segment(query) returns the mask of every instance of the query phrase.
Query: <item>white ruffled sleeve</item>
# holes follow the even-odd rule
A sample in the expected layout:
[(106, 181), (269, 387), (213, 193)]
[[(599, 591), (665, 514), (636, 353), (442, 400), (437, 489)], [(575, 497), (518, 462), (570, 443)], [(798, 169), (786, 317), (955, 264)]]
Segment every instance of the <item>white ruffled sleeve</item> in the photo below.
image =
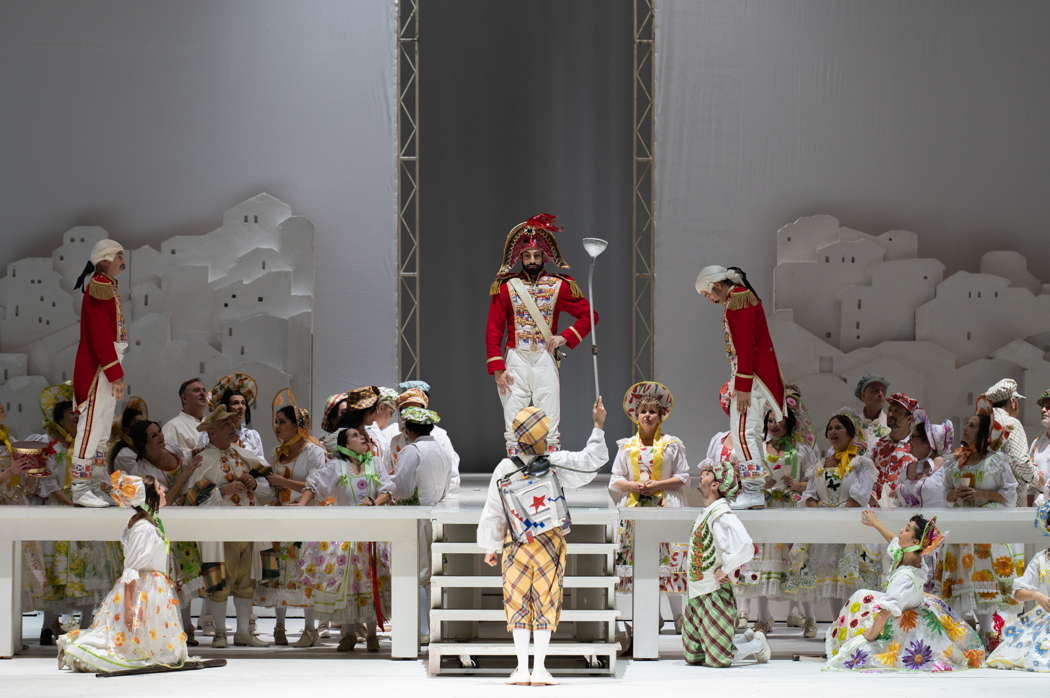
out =
[(877, 474), (873, 462), (865, 456), (856, 456), (850, 473), (853, 477), (853, 481), (849, 488), (849, 497), (863, 508), (867, 506), (873, 489)]
[(1048, 568), (1048, 564), (1047, 551), (1044, 550), (1033, 557), (1028, 563), (1022, 576), (1018, 577), (1013, 580), (1012, 591), (1015, 595), (1018, 590), (1025, 590), (1034, 591), (1046, 594), (1050, 591), (1050, 583), (1040, 579), (1042, 571)]
[(619, 497), (625, 494), (613, 486), (617, 483), (628, 480), (628, 465), (626, 453), (624, 446), (630, 439), (621, 439), (616, 442), (618, 449), (613, 461), (611, 474), (609, 484), (609, 489), (614, 497)]
[(727, 512), (716, 519), (710, 524), (716, 547), (722, 554), (722, 569), (725, 573), (730, 575), (737, 569), (751, 561), (754, 556), (754, 544), (743, 524), (736, 515), (731, 512)]
[[(455, 450), (447, 431), (440, 427), (436, 427), (432, 432), (432, 436), (449, 458), (450, 464), (449, 495), (455, 492), (459, 489), (461, 481), (459, 468), (460, 462), (460, 456)], [(392, 440), (393, 434), (389, 434), (387, 440)]]
[(390, 493), (397, 500), (410, 499), (417, 490), (416, 476), (421, 460), (420, 450), (414, 443), (408, 445), (400, 451), (396, 470), (391, 479), (391, 486)]
[(932, 508), (946, 508), (949, 506), (946, 499), (945, 469), (943, 466), (924, 478), (920, 486), (920, 489), (923, 507)]
[(155, 548), (159, 544), (157, 531), (153, 524), (145, 520), (139, 520), (128, 530), (124, 550), (124, 569), (120, 580), (125, 584), (139, 580), (139, 571), (154, 569)]
[[(487, 552), (499, 552), (502, 547), (504, 538), (507, 532), (507, 523), (497, 483), (507, 472), (513, 471), (513, 466), (508, 460), (504, 459), (497, 466), (493, 473), (487, 492), (485, 504), (479, 519), (476, 541), (479, 546)], [(511, 467), (503, 467), (507, 463)]]
[(675, 441), (667, 449), (671, 468), (664, 471), (668, 473), (668, 477), (676, 478), (682, 481), (685, 487), (688, 487), (690, 483), (690, 467), (687, 458), (685, 444), (676, 438)]
[(560, 482), (564, 488), (577, 488), (585, 486), (593, 480), (602, 466), (606, 464), (609, 458), (605, 435), (603, 429), (594, 428), (591, 433), (583, 450), (579, 451), (557, 451), (550, 454), (549, 459), (553, 466), (565, 466), (585, 472), (579, 472), (559, 468), (557, 473)]
[(989, 457), (998, 467), (1000, 474), (1002, 485), (996, 490), (999, 495), (1003, 497), (1005, 504), (994, 503), (995, 505), (1010, 508), (1015, 508), (1017, 501), (1018, 482), (1015, 476), (1011, 460), (1001, 453), (993, 453)]
[(313, 470), (307, 474), (305, 485), (304, 489), (313, 492), (317, 499), (322, 500), (331, 496), (335, 485), (338, 480), (340, 473), (339, 463), (337, 459), (331, 459), (326, 462), (324, 466)]

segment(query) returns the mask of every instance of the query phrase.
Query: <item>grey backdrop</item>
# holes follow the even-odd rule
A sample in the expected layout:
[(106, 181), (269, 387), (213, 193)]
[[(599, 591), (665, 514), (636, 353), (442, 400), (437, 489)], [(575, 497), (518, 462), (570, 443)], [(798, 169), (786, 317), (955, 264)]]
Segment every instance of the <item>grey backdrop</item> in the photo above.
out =
[[(630, 376), (630, 269), (632, 42), (632, 7), (628, 0), (512, 3), (471, 0), (450, 4), (424, 0), (422, 19), (422, 95), (423, 375), (433, 384), (433, 400), (463, 457), (463, 470), (490, 470), (503, 452), (501, 409), (493, 380), (486, 374), (484, 332), (489, 300), (488, 288), (496, 272), (505, 236), (512, 226), (539, 211), (555, 213), (566, 230), (557, 236), (563, 252), (586, 293), (587, 258), (579, 242), (585, 236), (608, 238), (611, 247), (599, 258), (596, 287), (602, 388), (610, 416), (607, 428), (612, 438), (626, 435), (628, 424), (619, 406)], [(588, 339), (562, 363), (563, 446), (578, 450), (589, 432), (593, 382)]]
[(903, 227), (919, 233), (919, 255), (941, 258), (951, 271), (976, 268), (980, 254), (990, 249), (1015, 249), (1026, 255), (1036, 276), (1050, 281), (1050, 257), (1045, 253), (1050, 211), (1050, 140), (1045, 136), (1050, 117), (1050, 43), (1046, 41), (1050, 4), (1041, 1), (929, 0), (920, 3), (897, 0), (658, 0), (657, 297), (656, 335), (657, 375), (670, 382), (679, 399), (676, 416), (694, 463), (702, 456), (709, 437), (727, 423), (717, 404), (717, 389), (729, 374), (721, 340), (720, 311), (697, 296), (692, 286), (699, 267), (712, 263), (737, 264), (748, 270), (760, 294), (771, 302), (776, 228), (804, 214), (831, 213), (848, 226), (872, 233)]
[[(395, 19), (394, 0), (76, 0), (6, 0), (0, 7), (0, 193), (0, 225), (4, 243), (0, 265), (29, 255), (49, 255), (68, 226), (100, 224), (125, 245), (155, 244), (172, 235), (202, 234), (220, 225), (223, 210), (262, 190), (275, 195), (314, 221), (318, 254), (314, 371), (315, 403), (339, 388), (395, 380), (396, 294), (393, 100)], [(159, 417), (179, 407), (173, 395), (171, 406), (151, 406)]]

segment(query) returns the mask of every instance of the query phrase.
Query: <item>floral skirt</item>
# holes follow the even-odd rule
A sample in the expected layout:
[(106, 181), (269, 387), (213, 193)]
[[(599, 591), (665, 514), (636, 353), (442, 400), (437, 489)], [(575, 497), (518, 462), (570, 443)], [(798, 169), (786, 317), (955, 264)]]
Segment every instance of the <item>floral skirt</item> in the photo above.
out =
[(1050, 672), (1050, 614), (1037, 606), (1028, 612), (1023, 614), (1013, 622), (1005, 626), (1001, 634), (1002, 639), (1000, 643), (987, 659), (987, 666), (998, 669), (1014, 669), (1037, 672)]
[[(687, 580), (685, 567), (688, 554), (688, 545), (684, 543), (659, 543), (659, 574), (660, 592), (683, 593), (687, 591)], [(619, 578), (616, 589), (617, 593), (631, 593), (633, 589), (633, 521), (623, 519), (620, 523), (620, 547), (615, 556), (616, 573)]]
[(942, 559), (935, 569), (935, 576), (939, 585), (939, 595), (960, 613), (990, 613), (998, 611), (1018, 612), (1023, 606), (1013, 598), (1012, 586), (1014, 576), (1020, 576), (1024, 571), (1023, 546), (1007, 544), (951, 544), (946, 546)]
[(308, 607), (313, 605), (306, 588), (301, 581), (300, 564), (301, 544), (286, 542), (273, 544), (278, 556), (278, 578), (256, 583), (253, 605), (265, 607)]
[(784, 588), (787, 576), (791, 544), (777, 543), (756, 544), (755, 558), (740, 569), (736, 587), (737, 595), (744, 598), (766, 597), (771, 598), (780, 598), (786, 596)]
[(866, 579), (872, 582), (869, 586), (879, 586), (879, 575), (871, 571), (872, 566), (864, 561), (864, 551), (862, 546), (857, 544), (804, 544), (792, 544), (788, 556), (788, 570), (785, 575), (782, 589), (785, 596), (803, 602), (821, 599), (846, 599), (855, 590), (863, 586)]
[(46, 541), (42, 544), (46, 586), (39, 604), (46, 610), (65, 612), (77, 607), (96, 604), (104, 598), (123, 571), (123, 554), (120, 542), (104, 541)]
[[(390, 571), (390, 544), (382, 542), (338, 542), (322, 541), (305, 543), (298, 560), (299, 578), (307, 596), (311, 600), (317, 618), (339, 624), (364, 623), (378, 623), (390, 617), (391, 582)], [(375, 590), (378, 586), (378, 600)]]
[(181, 666), (189, 658), (180, 615), (180, 607), (171, 579), (157, 571), (141, 570), (138, 580), (126, 585), (118, 580), (95, 613), (94, 620), (89, 629), (73, 631), (57, 638), (59, 667), (77, 671), (108, 672), (156, 666), (173, 667)]
[(940, 598), (926, 594), (921, 606), (904, 610), (899, 617), (888, 619), (883, 632), (876, 641), (867, 641), (863, 635), (873, 622), (879, 600), (886, 594), (862, 588), (854, 593), (827, 631), (825, 647), (828, 660), (825, 668), (837, 670), (882, 671), (904, 670), (938, 672), (981, 667), (985, 653), (979, 635)]
[(202, 577), (202, 566), (200, 549), (196, 542), (188, 541), (180, 541), (171, 543), (171, 563), (175, 585), (180, 601), (184, 604), (188, 603), (199, 594), (204, 585), (204, 581)]

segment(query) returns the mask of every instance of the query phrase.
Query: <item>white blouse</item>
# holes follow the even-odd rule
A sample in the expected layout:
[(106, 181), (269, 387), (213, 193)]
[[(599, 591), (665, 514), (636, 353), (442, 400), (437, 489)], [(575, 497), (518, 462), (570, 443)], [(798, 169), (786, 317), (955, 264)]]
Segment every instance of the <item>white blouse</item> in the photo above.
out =
[[(719, 567), (732, 578), (733, 572), (753, 559), (755, 547), (753, 541), (740, 520), (733, 512), (727, 510), (709, 523), (715, 547), (715, 567)], [(688, 596), (692, 598), (714, 592), (720, 585), (712, 574), (698, 580), (689, 580), (688, 585)], [(704, 507), (694, 521), (693, 532), (689, 535), (692, 542), (697, 527), (701, 525), (709, 510)], [(690, 565), (694, 556), (702, 553), (694, 549), (691, 541), (688, 560)], [(711, 506), (725, 506), (721, 499)]]
[[(275, 473), (291, 480), (305, 482), (311, 472), (325, 465), (327, 458), (325, 449), (311, 442), (307, 442), (294, 460), (286, 463), (275, 463), (274, 468)], [(291, 495), (291, 501), (296, 501), (301, 494), (293, 491)]]
[(260, 433), (256, 430), (241, 424), (238, 434), (238, 442), (241, 447), (258, 458), (264, 463), (268, 463), (265, 453)]
[[(961, 486), (963, 476), (972, 475), (972, 488), (984, 491), (996, 491), (1003, 499), (1005, 504), (997, 502), (986, 502), (980, 505), (981, 508), (1014, 508), (1018, 485), (1009, 458), (999, 452), (990, 452), (983, 459), (975, 464), (971, 463), (960, 469), (954, 455), (946, 455), (943, 467), (945, 491)], [(968, 507), (973, 506), (957, 499), (952, 505), (956, 507)]]
[(123, 532), (121, 539), (124, 549), (124, 569), (121, 579), (124, 584), (139, 580), (139, 572), (145, 570), (159, 571), (163, 573), (167, 573), (168, 550), (157, 528), (149, 520), (141, 519)]
[[(571, 467), (588, 472), (581, 472), (559, 469), (557, 474), (562, 487), (567, 490), (584, 486), (592, 481), (601, 467), (608, 461), (609, 456), (603, 429), (593, 428), (584, 450), (576, 452), (557, 451), (547, 455), (552, 465)], [(491, 478), (484, 507), (480, 517), (477, 529), (477, 544), (487, 552), (498, 552), (502, 547), (507, 531), (506, 517), (499, 492), (498, 481), (505, 476), (515, 471), (517, 467), (511, 459), (503, 458), (496, 467)], [(521, 456), (522, 460), (527, 463), (531, 462), (536, 456)]]
[(924, 470), (933, 470), (929, 474), (914, 480), (908, 479), (906, 471), (902, 471), (900, 477), (896, 494), (895, 504), (900, 507), (944, 508), (948, 506), (945, 497), (944, 466), (935, 469), (935, 464), (931, 458), (926, 458), (917, 465)]
[[(865, 508), (868, 504), (877, 474), (873, 461), (865, 455), (859, 454), (852, 459), (850, 469), (841, 482), (836, 482), (837, 478), (834, 469), (826, 470), (823, 460), (819, 462), (802, 496), (802, 506), (809, 499), (816, 500), (820, 506), (833, 508), (844, 507), (850, 499)], [(826, 456), (834, 455), (834, 449), (829, 447)]]
[[(665, 435), (669, 441), (663, 452), (660, 479), (676, 478), (684, 484), (680, 489), (662, 490), (661, 507), (681, 507), (685, 505), (684, 491), (690, 484), (690, 468), (687, 459), (684, 444), (677, 437)], [(626, 501), (626, 494), (615, 488), (616, 483), (632, 480), (630, 457), (625, 447), (631, 439), (625, 438), (617, 441), (618, 450), (613, 463), (609, 485), (609, 489), (615, 499), (623, 499), (622, 504)], [(644, 480), (651, 477), (653, 465), (653, 447), (642, 445), (639, 456), (639, 471)]]
[(1050, 549), (1044, 549), (1033, 557), (1028, 563), (1022, 576), (1014, 579), (1013, 584), (1013, 593), (1023, 589), (1037, 592), (1050, 596)]
[(374, 500), (379, 494), (379, 482), (371, 482), (361, 473), (357, 473), (350, 462), (341, 458), (334, 458), (327, 461), (324, 466), (311, 471), (307, 476), (305, 488), (315, 494), (314, 502), (317, 503), (332, 496), (337, 506), (359, 506), (366, 496)]
[[(927, 578), (927, 570), (907, 565), (899, 565), (891, 575), (885, 592), (879, 596), (877, 603), (879, 607), (888, 611), (895, 617), (899, 617), (905, 610), (922, 606), (924, 595), (924, 588)], [(900, 548), (899, 539), (895, 536), (887, 546), (887, 555), (891, 560), (895, 550)]]

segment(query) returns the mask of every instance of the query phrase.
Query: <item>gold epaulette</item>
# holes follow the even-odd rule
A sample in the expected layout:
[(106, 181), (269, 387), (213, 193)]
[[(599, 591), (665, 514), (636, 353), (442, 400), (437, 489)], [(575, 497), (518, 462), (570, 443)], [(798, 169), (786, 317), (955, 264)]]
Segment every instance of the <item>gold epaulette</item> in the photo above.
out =
[(490, 296), (494, 296), (499, 294), (502, 281), (500, 278), (496, 278), (490, 286), (489, 292)]
[(116, 295), (116, 286), (112, 282), (100, 280), (94, 277), (90, 282), (88, 288), (88, 292), (92, 298), (99, 300), (112, 300)]
[(576, 281), (570, 276), (566, 274), (553, 274), (557, 277), (568, 283), (572, 297), (582, 297), (582, 292)]
[(727, 310), (739, 310), (748, 307), (758, 305), (759, 301), (753, 292), (749, 290), (737, 292), (731, 293), (729, 298), (726, 303)]

